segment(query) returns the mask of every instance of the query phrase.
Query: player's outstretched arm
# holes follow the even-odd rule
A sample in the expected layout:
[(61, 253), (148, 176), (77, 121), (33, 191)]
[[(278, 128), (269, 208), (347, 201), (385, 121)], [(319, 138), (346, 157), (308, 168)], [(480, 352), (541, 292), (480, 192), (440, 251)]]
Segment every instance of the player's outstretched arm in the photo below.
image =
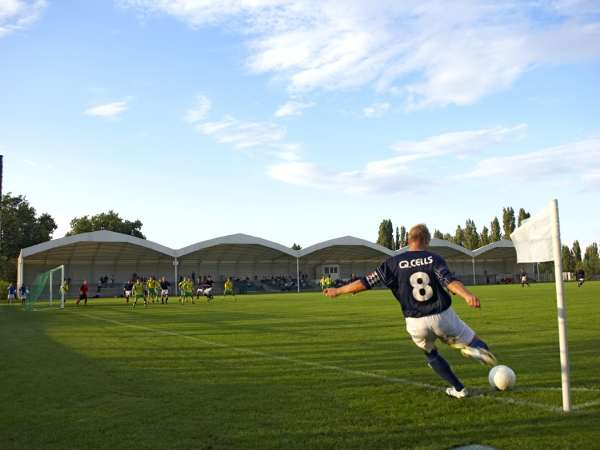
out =
[(463, 297), (471, 307), (474, 307), (481, 310), (480, 300), (475, 296), (459, 281), (455, 280), (448, 284), (448, 288), (454, 293), (459, 295)]
[(334, 298), (340, 295), (357, 293), (366, 290), (366, 288), (359, 279), (356, 281), (340, 288), (328, 288), (323, 291), (328, 297)]

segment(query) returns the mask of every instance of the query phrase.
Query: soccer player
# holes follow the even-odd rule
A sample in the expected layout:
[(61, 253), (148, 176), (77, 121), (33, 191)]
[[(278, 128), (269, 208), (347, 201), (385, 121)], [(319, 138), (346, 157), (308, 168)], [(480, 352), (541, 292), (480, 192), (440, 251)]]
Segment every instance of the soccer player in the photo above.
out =
[(88, 281), (84, 280), (82, 285), (79, 289), (79, 298), (74, 306), (78, 307), (79, 302), (84, 299), (84, 306), (88, 306), (87, 305), (88, 296), (87, 298), (88, 287), (87, 282)]
[(24, 285), (23, 284), (19, 290), (20, 291), (21, 305), (24, 305), (26, 301), (28, 292), (28, 287)]
[(170, 282), (166, 281), (165, 277), (162, 277), (162, 279), (159, 284), (160, 284), (161, 292), (161, 304), (163, 304), (168, 303)]
[(64, 279), (63, 283), (59, 288), (59, 298), (64, 292), (64, 296), (65, 302), (66, 302), (68, 290), (69, 288), (67, 279)]
[(190, 277), (189, 277), (184, 281), (185, 297), (187, 301), (189, 301), (188, 297), (191, 298), (192, 303), (195, 304), (193, 300), (193, 291), (194, 287), (193, 282), (192, 282)]
[(126, 299), (126, 303), (130, 302), (129, 301), (129, 298), (132, 297), (133, 284), (132, 284), (131, 280), (128, 280), (128, 281), (124, 288), (124, 294)]
[(7, 300), (8, 298), (8, 304), (11, 305), (12, 303), (12, 301), (15, 297), (17, 290), (15, 286), (13, 286), (13, 283), (10, 283), (8, 289), (8, 295)]
[(325, 280), (325, 289), (327, 289), (333, 287), (333, 279), (331, 278), (331, 274), (329, 274)]
[(184, 303), (185, 295), (185, 291), (187, 282), (185, 278), (182, 278), (178, 284), (179, 292), (180, 290), (180, 295), (179, 302), (183, 304)]
[(326, 286), (326, 282), (325, 275), (323, 275), (321, 280), (320, 281), (321, 288), (324, 294), (327, 295), (325, 292)]
[(148, 302), (151, 296), (152, 298), (152, 302), (154, 303), (157, 298), (157, 282), (152, 275), (147, 282), (148, 300)]
[(214, 298), (211, 293), (214, 282), (212, 280), (210, 275), (209, 275), (203, 285), (202, 295), (204, 295), (207, 297), (207, 301), (209, 301)]
[(222, 300), (224, 300), (225, 295), (229, 294), (233, 296), (234, 300), (236, 300), (236, 298), (233, 292), (233, 283), (232, 283), (230, 278), (227, 278), (227, 280), (224, 284), (224, 292), (222, 296)]
[(585, 273), (582, 267), (577, 271), (576, 276), (577, 281), (578, 279), (578, 288), (582, 286), (585, 281)]
[(454, 278), (443, 258), (428, 251), (431, 235), (424, 223), (411, 228), (408, 236), (409, 250), (404, 253), (391, 257), (370, 275), (343, 287), (326, 289), (326, 294), (332, 298), (343, 294), (356, 293), (372, 288), (381, 283), (388, 287), (399, 302), (406, 320), (406, 327), (414, 342), (424, 353), (428, 360), (428, 364), (437, 374), (452, 386), (446, 389), (447, 396), (458, 398), (468, 397), (469, 393), (453, 372), (448, 363), (438, 352), (434, 342), (438, 339), (456, 348), (460, 348), (463, 355), (490, 366), (497, 365), (496, 358), (490, 353), (487, 346), (472, 329), (458, 317), (451, 307), (451, 297), (443, 287), (447, 286), (454, 292), (465, 298), (470, 307), (481, 309), (480, 300), (467, 290), (461, 282)]
[(530, 285), (527, 280), (527, 275), (524, 269), (525, 268), (521, 268), (520, 277), (521, 283), (523, 288), (526, 283), (530, 288)]
[(144, 308), (147, 308), (147, 300), (144, 294), (144, 287), (142, 283), (140, 278), (137, 278), (136, 282), (133, 286), (132, 292), (134, 297), (133, 301), (133, 305), (132, 309), (135, 309), (137, 301), (140, 297), (144, 299)]

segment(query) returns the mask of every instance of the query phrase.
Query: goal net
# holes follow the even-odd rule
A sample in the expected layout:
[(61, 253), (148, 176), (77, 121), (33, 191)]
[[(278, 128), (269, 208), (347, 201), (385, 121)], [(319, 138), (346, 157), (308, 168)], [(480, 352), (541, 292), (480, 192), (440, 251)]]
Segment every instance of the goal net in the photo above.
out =
[[(23, 304), (23, 308), (27, 311), (31, 310), (35, 307), (45, 306), (47, 307), (57, 305), (64, 309), (64, 293), (60, 290), (64, 277), (64, 266), (60, 266), (45, 272), (41, 273), (37, 275), (34, 281), (31, 285), (26, 285), (26, 298)], [(19, 297), (21, 298), (21, 286), (18, 290)]]

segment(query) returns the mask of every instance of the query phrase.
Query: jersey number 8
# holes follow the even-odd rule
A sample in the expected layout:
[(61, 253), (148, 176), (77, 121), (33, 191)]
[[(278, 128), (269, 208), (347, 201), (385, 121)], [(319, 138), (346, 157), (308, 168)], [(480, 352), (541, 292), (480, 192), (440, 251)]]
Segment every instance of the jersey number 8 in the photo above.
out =
[(429, 285), (430, 279), (427, 273), (423, 272), (417, 272), (412, 274), (410, 278), (410, 283), (413, 288), (412, 292), (413, 296), (416, 300), (421, 302), (429, 300), (433, 295), (433, 288)]

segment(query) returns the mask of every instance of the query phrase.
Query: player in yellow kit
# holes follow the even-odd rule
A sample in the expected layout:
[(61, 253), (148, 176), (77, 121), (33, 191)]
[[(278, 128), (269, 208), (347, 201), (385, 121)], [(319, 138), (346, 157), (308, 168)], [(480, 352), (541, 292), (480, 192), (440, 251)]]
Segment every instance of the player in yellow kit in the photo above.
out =
[(63, 283), (59, 288), (59, 298), (64, 292), (64, 298), (65, 302), (66, 302), (68, 290), (69, 288), (68, 284), (67, 279), (64, 279)]
[(147, 308), (147, 300), (144, 294), (144, 287), (142, 283), (140, 278), (138, 278), (133, 286), (133, 295), (134, 299), (133, 304), (133, 308), (131, 309), (135, 309), (137, 301), (140, 297), (144, 299), (144, 308)]
[(184, 278), (178, 283), (178, 287), (180, 292), (180, 297), (179, 302), (183, 304), (184, 303), (186, 284), (187, 282), (185, 278)]
[(194, 283), (192, 282), (190, 277), (183, 281), (185, 281), (184, 290), (185, 288), (185, 298), (188, 302), (191, 297), (191, 300), (194, 305), (195, 303), (193, 300), (193, 295)]
[(224, 284), (224, 292), (222, 297), (222, 301), (224, 299), (225, 295), (230, 294), (233, 296), (234, 300), (237, 300), (233, 292), (233, 284), (230, 278), (227, 278), (227, 280)]
[(150, 299), (151, 296), (152, 298), (152, 302), (154, 303), (157, 297), (157, 294), (156, 289), (157, 283), (155, 279), (151, 276), (146, 283), (147, 291), (148, 303)]

